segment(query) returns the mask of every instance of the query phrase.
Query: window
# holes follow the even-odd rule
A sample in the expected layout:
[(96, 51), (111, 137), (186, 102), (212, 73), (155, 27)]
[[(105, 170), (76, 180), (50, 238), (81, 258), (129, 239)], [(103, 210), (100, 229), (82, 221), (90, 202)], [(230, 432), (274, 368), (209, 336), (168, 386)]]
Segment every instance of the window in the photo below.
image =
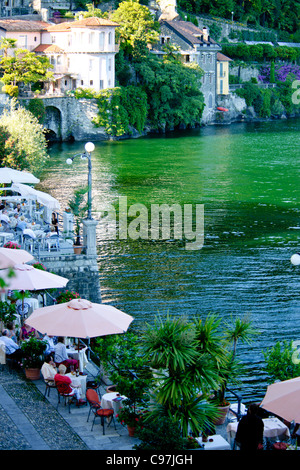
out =
[(81, 81), (81, 85), (83, 86), (84, 85), (84, 81), (82, 79)]
[(102, 80), (100, 80), (100, 89), (103, 89), (104, 87), (104, 81)]
[(34, 40), (35, 43), (37, 41), (37, 37), (35, 35)]
[(111, 45), (112, 41), (112, 34), (110, 31), (108, 34), (108, 44)]
[(190, 57), (188, 54), (186, 57), (186, 63), (190, 62)]
[(93, 80), (90, 80), (90, 84), (92, 87), (93, 83)]
[(93, 59), (90, 59), (89, 62), (89, 71), (92, 71), (93, 69)]
[(104, 41), (105, 37), (104, 34), (106, 33), (102, 32), (99, 35), (99, 46), (100, 50), (103, 50), (104, 48)]
[(61, 65), (62, 63), (62, 58), (59, 54), (57, 57), (57, 65)]
[(89, 44), (93, 44), (95, 37), (95, 33), (93, 32), (92, 31), (89, 35)]
[(18, 46), (21, 47), (27, 48), (27, 36), (25, 35), (20, 35), (18, 39)]
[(206, 55), (204, 54), (202, 54), (202, 61), (204, 65), (206, 62)]
[(56, 43), (56, 38), (53, 34), (51, 37), (51, 40), (52, 44)]
[(111, 71), (112, 69), (112, 60), (113, 59), (109, 58), (108, 63), (108, 70)]

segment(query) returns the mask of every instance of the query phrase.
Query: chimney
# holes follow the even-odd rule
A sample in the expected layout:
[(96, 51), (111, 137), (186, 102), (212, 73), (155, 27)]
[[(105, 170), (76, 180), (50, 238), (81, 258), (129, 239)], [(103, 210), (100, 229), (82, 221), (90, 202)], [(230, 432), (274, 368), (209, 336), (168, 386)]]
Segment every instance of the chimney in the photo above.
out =
[(207, 27), (203, 27), (203, 39), (206, 41), (208, 41), (209, 37), (209, 29)]

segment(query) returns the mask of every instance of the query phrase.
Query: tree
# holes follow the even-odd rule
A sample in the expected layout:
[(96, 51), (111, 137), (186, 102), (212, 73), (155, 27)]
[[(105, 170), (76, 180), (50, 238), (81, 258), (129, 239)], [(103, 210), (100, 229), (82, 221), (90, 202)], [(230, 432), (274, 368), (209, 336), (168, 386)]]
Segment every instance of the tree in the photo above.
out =
[(147, 7), (143, 5), (140, 5), (138, 0), (130, 0), (120, 3), (118, 9), (112, 14), (112, 20), (120, 24), (116, 31), (116, 35), (120, 40), (120, 47), (123, 48), (127, 55), (131, 54), (136, 45), (142, 41), (145, 44), (157, 42), (159, 37), (158, 30), (159, 26), (157, 22), (155, 22), (152, 15)]
[(47, 145), (43, 127), (33, 115), (27, 110), (21, 106), (17, 107), (16, 101), (12, 99), (10, 109), (4, 109), (0, 119), (0, 129), (5, 129), (5, 133), (0, 133), (4, 150), (0, 157), (1, 166), (7, 166), (22, 170), (26, 169), (37, 174), (45, 164), (48, 158), (47, 151)]
[(153, 128), (165, 130), (167, 128), (173, 128), (182, 124), (187, 126), (196, 124), (200, 122), (204, 106), (204, 102), (203, 95), (200, 89), (201, 83), (202, 72), (198, 65), (194, 64), (187, 66), (172, 60), (162, 60), (150, 54), (147, 59), (140, 63), (133, 64), (135, 69), (138, 81), (147, 95), (148, 99), (148, 121)]
[(8, 49), (17, 47), (16, 46), (17, 40), (15, 39), (10, 38), (2, 37), (0, 41), (0, 49), (3, 49), (4, 51), (4, 57), (7, 57), (8, 53)]
[(179, 424), (183, 436), (186, 437), (188, 433), (188, 426), (197, 435), (205, 428), (210, 427), (213, 419), (218, 415), (215, 405), (204, 402), (207, 397), (205, 392), (210, 389), (214, 389), (219, 383), (214, 364), (207, 360), (206, 355), (198, 354), (194, 326), (184, 318), (174, 319), (168, 317), (164, 320), (156, 317), (154, 325), (148, 325), (142, 339), (143, 353), (154, 371), (153, 396), (153, 403), (150, 417), (156, 420), (158, 416), (168, 416), (175, 424)]
[(17, 85), (21, 83), (27, 84), (47, 81), (53, 78), (53, 74), (48, 70), (54, 67), (50, 63), (48, 58), (43, 56), (39, 56), (32, 52), (21, 49), (15, 49), (15, 56), (4, 56), (0, 61), (1, 68), (3, 72), (3, 75), (1, 79), (5, 84), (10, 84)]
[(97, 8), (94, 7), (94, 3), (88, 3), (87, 5), (86, 3), (87, 11), (81, 11), (77, 13), (76, 13), (75, 17), (77, 21), (82, 15), (84, 18), (93, 17), (108, 18), (108, 14), (107, 12), (103, 12), (101, 9)]

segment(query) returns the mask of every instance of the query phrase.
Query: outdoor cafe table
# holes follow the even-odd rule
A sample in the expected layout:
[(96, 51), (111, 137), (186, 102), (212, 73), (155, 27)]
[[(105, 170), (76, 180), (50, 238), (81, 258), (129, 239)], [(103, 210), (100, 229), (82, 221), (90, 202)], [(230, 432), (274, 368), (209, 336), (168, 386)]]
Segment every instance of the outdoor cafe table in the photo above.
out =
[(85, 399), (86, 395), (86, 387), (87, 375), (83, 375), (75, 376), (77, 375), (71, 372), (66, 374), (71, 380), (73, 385), (80, 385), (80, 396)]
[[(264, 437), (270, 439), (275, 438), (279, 436), (285, 437), (289, 437), (290, 433), (288, 427), (281, 421), (275, 417), (263, 419), (264, 425)], [(235, 438), (236, 433), (238, 425), (238, 422), (232, 422), (227, 425), (227, 433), (230, 438)]]
[(0, 232), (0, 245), (4, 244), (8, 241), (10, 241), (14, 239), (14, 234), (7, 232)]
[(113, 409), (115, 413), (118, 413), (120, 409), (122, 406), (122, 401), (126, 399), (128, 397), (122, 396), (121, 396), (115, 392), (110, 392), (105, 394), (104, 394), (101, 399), (101, 404), (102, 408), (106, 408)]
[(228, 441), (227, 441), (220, 435), (214, 434), (216, 435), (208, 436), (207, 441), (208, 442), (203, 442), (201, 437), (200, 437), (196, 439), (201, 446), (204, 446), (204, 450), (231, 450), (231, 447)]
[(78, 353), (78, 349), (75, 349), (67, 346), (67, 352), (68, 356), (78, 361), (79, 363), (79, 371), (82, 372), (83, 372), (84, 367), (86, 366), (88, 362), (85, 352), (87, 348), (80, 349)]

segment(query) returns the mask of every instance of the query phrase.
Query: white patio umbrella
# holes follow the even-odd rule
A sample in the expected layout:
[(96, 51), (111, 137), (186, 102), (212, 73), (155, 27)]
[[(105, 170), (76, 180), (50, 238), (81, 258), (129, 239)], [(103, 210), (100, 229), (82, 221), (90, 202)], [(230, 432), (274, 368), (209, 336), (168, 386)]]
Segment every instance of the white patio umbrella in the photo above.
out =
[(33, 188), (20, 183), (19, 183), (11, 185), (11, 189), (13, 190), (20, 193), (22, 197), (34, 200), (44, 205), (50, 209), (53, 210), (58, 210), (60, 209), (60, 205), (59, 201), (47, 193), (37, 190)]
[(10, 268), (16, 265), (16, 264), (25, 263), (34, 259), (32, 255), (26, 251), (21, 249), (14, 249), (0, 247), (0, 269)]
[(94, 303), (84, 299), (74, 299), (68, 302), (49, 306), (37, 309), (27, 318), (26, 323), (41, 333), (56, 336), (66, 336), (78, 338), (89, 338), (114, 334), (124, 333), (128, 328), (133, 319), (133, 317), (109, 305)]
[(36, 184), (40, 182), (40, 180), (30, 173), (25, 171), (21, 171), (13, 169), (6, 167), (2, 167), (4, 168), (0, 168), (0, 183), (19, 183)]

